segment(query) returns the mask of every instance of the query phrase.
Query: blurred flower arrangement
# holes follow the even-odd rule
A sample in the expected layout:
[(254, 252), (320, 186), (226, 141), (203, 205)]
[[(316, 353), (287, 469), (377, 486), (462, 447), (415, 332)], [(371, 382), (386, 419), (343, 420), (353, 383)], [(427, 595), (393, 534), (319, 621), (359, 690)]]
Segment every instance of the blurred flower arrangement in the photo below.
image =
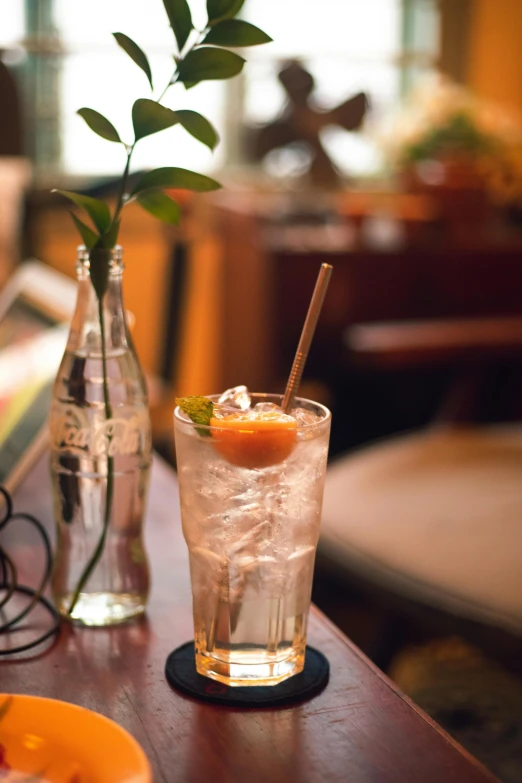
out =
[(522, 118), (513, 111), (478, 98), (465, 88), (438, 75), (435, 79), (424, 81), (415, 88), (396, 115), (388, 122), (386, 132), (382, 139), (385, 157), (399, 171), (430, 161), (467, 163), (472, 165), (492, 201), (498, 204), (517, 204), (522, 206)]

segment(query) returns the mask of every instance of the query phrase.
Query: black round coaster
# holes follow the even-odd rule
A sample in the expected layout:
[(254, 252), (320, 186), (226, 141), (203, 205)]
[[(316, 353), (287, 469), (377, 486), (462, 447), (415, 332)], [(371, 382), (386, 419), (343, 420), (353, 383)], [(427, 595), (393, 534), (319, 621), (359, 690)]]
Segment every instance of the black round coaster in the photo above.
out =
[(264, 707), (285, 706), (295, 702), (310, 699), (316, 695), (326, 686), (329, 676), (329, 662), (322, 653), (312, 647), (306, 646), (305, 666), (302, 672), (277, 685), (269, 686), (244, 686), (230, 687), (222, 683), (203, 676), (197, 673), (195, 665), (195, 651), (193, 642), (188, 642), (176, 649), (168, 656), (165, 669), (166, 678), (172, 687), (181, 692), (196, 699), (227, 706), (250, 707)]

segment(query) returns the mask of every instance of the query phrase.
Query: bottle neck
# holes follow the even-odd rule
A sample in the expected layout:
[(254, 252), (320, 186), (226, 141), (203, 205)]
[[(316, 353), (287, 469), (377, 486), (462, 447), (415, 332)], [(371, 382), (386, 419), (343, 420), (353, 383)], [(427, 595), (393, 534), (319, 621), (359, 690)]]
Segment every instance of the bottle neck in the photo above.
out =
[(78, 284), (76, 307), (72, 321), (68, 344), (68, 350), (97, 353), (101, 350), (102, 340), (101, 320), (103, 317), (105, 347), (107, 351), (124, 348), (132, 346), (127, 326), (122, 291), (123, 264), (121, 248), (115, 248), (109, 263), (108, 282), (106, 291), (100, 303), (91, 280), (89, 256), (85, 249), (80, 248), (76, 267)]
[[(108, 261), (109, 275), (109, 279), (121, 278), (124, 269), (123, 258), (123, 249), (118, 245), (110, 251), (100, 251), (101, 253), (109, 255)], [(90, 269), (91, 263), (89, 253), (83, 245), (78, 248), (76, 269), (78, 281), (83, 280), (86, 276), (90, 278)]]

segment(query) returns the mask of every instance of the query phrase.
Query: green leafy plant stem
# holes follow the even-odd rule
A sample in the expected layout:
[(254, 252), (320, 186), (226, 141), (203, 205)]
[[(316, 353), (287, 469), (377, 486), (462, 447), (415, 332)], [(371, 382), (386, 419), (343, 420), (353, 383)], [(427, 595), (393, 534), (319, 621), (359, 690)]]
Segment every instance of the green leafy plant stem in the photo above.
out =
[[(207, 0), (208, 23), (203, 31), (194, 28), (187, 0), (162, 0), (178, 45), (179, 56), (175, 56), (175, 70), (157, 100), (137, 99), (132, 110), (134, 140), (132, 144), (125, 144), (110, 121), (93, 109), (83, 108), (78, 112), (94, 132), (113, 143), (124, 144), (127, 156), (116, 203), (112, 218), (106, 204), (95, 199), (66, 191), (60, 192), (89, 214), (96, 232), (73, 214), (74, 221), (89, 252), (91, 280), (98, 302), (102, 359), (104, 406), (107, 421), (112, 416), (107, 373), (107, 352), (103, 314), (103, 301), (107, 291), (110, 268), (110, 251), (117, 242), (121, 213), (126, 204), (138, 196), (138, 202), (145, 209), (166, 222), (176, 223), (179, 216), (179, 207), (164, 194), (161, 202), (143, 194), (144, 186), (135, 188), (131, 194), (126, 194), (131, 161), (135, 146), (140, 139), (179, 123), (197, 139), (213, 149), (217, 140), (217, 134), (205, 118), (192, 111), (180, 112), (179, 118), (167, 107), (158, 108), (169, 88), (179, 82), (183, 82), (187, 90), (202, 80), (231, 78), (241, 71), (244, 59), (237, 55), (219, 48), (204, 46), (206, 36), (212, 35), (217, 47), (225, 45), (254, 45), (271, 40), (258, 29), (254, 41), (251, 31), (245, 36), (245, 24), (219, 28), (219, 22), (234, 17), (242, 7), (244, 0)], [(82, 573), (67, 612), (71, 616), (80, 596), (102, 556), (110, 524), (114, 487), (114, 458), (107, 454), (107, 481), (103, 527), (97, 546)], [(182, 169), (166, 168), (144, 175), (152, 190), (184, 185), (190, 190), (202, 191), (214, 189), (220, 185), (209, 178)], [(114, 33), (116, 41), (145, 73), (152, 89), (153, 84), (148, 59), (138, 45), (122, 33)], [(193, 30), (198, 34), (192, 44), (187, 44)]]
[[(104, 518), (102, 532), (96, 548), (81, 575), (68, 609), (68, 615), (71, 616), (83, 590), (97, 565), (103, 553), (111, 519), (114, 484), (114, 458), (108, 455), (107, 462), (107, 481)], [(98, 303), (98, 316), (100, 327), (102, 359), (102, 378), (105, 412), (105, 416), (108, 421), (112, 416), (108, 384), (105, 326), (103, 314), (103, 298), (96, 292)], [(111, 228), (115, 226), (119, 218), (124, 205), (124, 201), (132, 156), (136, 143), (135, 141), (127, 150), (127, 159), (121, 182), (117, 203), (111, 224)], [(176, 69), (173, 76), (156, 102), (160, 102), (171, 85), (175, 83)]]
[(135, 142), (127, 149), (127, 158), (125, 168), (123, 174), (116, 207), (111, 226), (115, 226), (119, 218), (124, 204), (124, 200), (130, 167), (131, 158), (136, 142)]
[[(107, 481), (104, 518), (102, 532), (95, 550), (83, 571), (79, 580), (68, 610), (70, 617), (83, 590), (100, 559), (104, 549), (111, 518), (114, 483), (114, 458), (108, 454), (107, 459)], [(107, 356), (105, 336), (105, 326), (103, 314), (103, 301), (98, 297), (98, 313), (101, 335), (103, 390), (105, 414), (106, 420), (110, 420), (112, 416), (112, 408), (109, 393), (107, 367)]]
[(177, 81), (178, 74), (177, 73), (177, 66), (171, 78), (159, 97), (157, 101), (159, 103), (161, 102), (170, 87), (174, 85)]
[[(115, 226), (119, 218), (124, 205), (124, 201), (127, 185), (130, 168), (131, 159), (136, 145), (135, 141), (127, 150), (127, 158), (125, 168), (122, 177), (117, 203), (112, 222), (111, 227)], [(159, 105), (161, 102), (169, 88), (177, 82), (177, 65), (173, 75), (156, 101)]]
[[(116, 224), (119, 218), (124, 205), (124, 200), (130, 168), (131, 159), (136, 143), (135, 141), (128, 149), (127, 154), (127, 158), (125, 168), (123, 174), (120, 188), (116, 207), (112, 222), (112, 227)], [(177, 66), (171, 78), (156, 101), (159, 105), (161, 102), (169, 88), (177, 82)]]

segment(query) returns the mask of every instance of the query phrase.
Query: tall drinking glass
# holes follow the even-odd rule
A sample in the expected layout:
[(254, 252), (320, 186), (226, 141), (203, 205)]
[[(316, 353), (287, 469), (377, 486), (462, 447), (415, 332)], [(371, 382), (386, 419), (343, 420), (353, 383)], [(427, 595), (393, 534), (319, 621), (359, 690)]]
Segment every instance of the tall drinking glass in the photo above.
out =
[[(233, 686), (276, 684), (302, 671), (304, 665), (307, 625), (316, 548), (318, 541), (331, 416), (327, 408), (313, 401), (297, 398), (290, 413), (295, 422), (285, 429), (269, 419), (259, 428), (244, 422), (231, 427), (214, 419), (209, 427), (195, 424), (177, 407), (175, 411), (175, 436), (183, 530), (189, 550), (195, 633), (196, 665), (198, 673)], [(252, 405), (270, 410), (268, 403), (281, 404), (281, 395), (252, 394)]]

